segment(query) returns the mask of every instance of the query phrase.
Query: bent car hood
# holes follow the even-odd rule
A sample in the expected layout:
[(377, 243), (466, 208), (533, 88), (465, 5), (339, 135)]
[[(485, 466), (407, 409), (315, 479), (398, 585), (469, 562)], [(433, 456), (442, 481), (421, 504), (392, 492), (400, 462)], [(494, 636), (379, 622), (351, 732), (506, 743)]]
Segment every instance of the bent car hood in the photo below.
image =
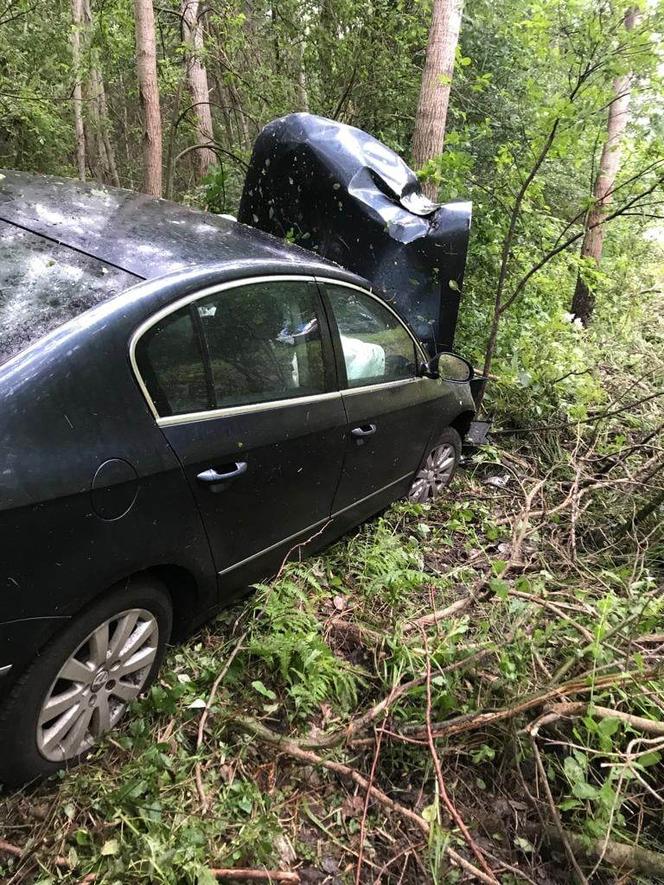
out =
[(239, 221), (294, 242), (368, 279), (385, 299), (393, 303), (432, 352), (452, 346), (466, 261), (471, 217), (471, 203), (457, 202), (440, 206), (425, 198), (415, 174), (395, 152), (362, 130), (321, 117), (300, 113), (277, 119), (263, 129), (255, 143), (239, 211)]

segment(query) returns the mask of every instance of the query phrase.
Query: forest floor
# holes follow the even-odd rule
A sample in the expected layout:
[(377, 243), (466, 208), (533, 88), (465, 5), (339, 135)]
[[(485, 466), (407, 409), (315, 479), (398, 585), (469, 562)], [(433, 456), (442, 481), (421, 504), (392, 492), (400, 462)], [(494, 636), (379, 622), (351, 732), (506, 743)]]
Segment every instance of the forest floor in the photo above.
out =
[(33, 789), (5, 797), (0, 810), (0, 875), (4, 882), (208, 882), (232, 879), (229, 869), (272, 870), (270, 881), (313, 883), (536, 882), (664, 882), (664, 605), (651, 542), (636, 538), (628, 514), (618, 508), (600, 525), (592, 513), (615, 465), (597, 469), (597, 452), (577, 435), (564, 446), (542, 433), (536, 439), (489, 446), (460, 469), (447, 496), (431, 507), (399, 503), (322, 554), (283, 566), (281, 574), (186, 643), (171, 650), (160, 679), (123, 727), (83, 766)]

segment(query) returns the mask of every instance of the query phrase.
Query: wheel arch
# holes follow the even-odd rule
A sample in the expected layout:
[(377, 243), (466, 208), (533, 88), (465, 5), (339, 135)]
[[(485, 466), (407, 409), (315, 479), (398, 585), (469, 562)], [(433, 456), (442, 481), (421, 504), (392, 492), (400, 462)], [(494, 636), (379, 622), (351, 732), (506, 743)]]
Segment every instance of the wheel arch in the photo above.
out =
[(459, 434), (463, 443), (465, 437), (469, 430), (475, 414), (472, 410), (467, 410), (462, 412), (453, 419), (448, 426), (449, 426), (456, 430)]

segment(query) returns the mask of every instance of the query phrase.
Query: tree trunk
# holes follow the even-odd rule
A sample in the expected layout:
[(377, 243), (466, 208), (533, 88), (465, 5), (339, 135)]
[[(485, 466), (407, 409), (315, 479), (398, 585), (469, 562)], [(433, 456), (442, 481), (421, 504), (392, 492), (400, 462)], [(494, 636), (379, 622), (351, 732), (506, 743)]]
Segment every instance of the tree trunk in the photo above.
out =
[[(621, 158), (621, 142), (628, 120), (630, 96), (631, 73), (615, 78), (613, 85), (613, 98), (609, 107), (607, 126), (607, 137), (602, 150), (599, 166), (593, 189), (593, 203), (586, 217), (585, 223), (586, 229), (580, 253), (581, 259), (591, 259), (598, 267), (602, 256), (604, 233), (603, 219), (611, 202)], [(595, 294), (579, 272), (570, 311), (586, 325), (592, 316), (595, 303)], [(633, 30), (637, 17), (637, 9), (631, 9), (626, 13), (624, 25), (627, 30)]]
[(202, 25), (199, 15), (199, 0), (182, 0), (182, 18), (184, 42), (187, 48), (186, 65), (187, 79), (191, 96), (196, 123), (196, 140), (199, 148), (196, 152), (197, 172), (199, 179), (204, 177), (216, 160), (216, 156), (209, 146), (214, 143), (213, 127), (209, 96), (207, 70), (201, 58), (204, 46)]
[(86, 181), (86, 149), (83, 116), (83, 104), (81, 74), (81, 31), (83, 15), (83, 5), (82, 0), (72, 0), (71, 6), (73, 27), (71, 36), (72, 56), (75, 81), (73, 89), (73, 105), (75, 126), (76, 148), (78, 176), (81, 181)]
[(295, 44), (295, 53), (297, 70), (296, 89), (298, 111), (309, 112), (309, 102), (307, 85), (304, 52), (305, 46), (303, 37)]
[(99, 57), (99, 53), (93, 41), (93, 21), (90, 0), (83, 0), (82, 7), (86, 38), (85, 47), (89, 54), (89, 74), (88, 109), (94, 130), (94, 139), (96, 143), (99, 165), (96, 177), (102, 182), (106, 182), (109, 178), (116, 187), (120, 184), (115, 160), (115, 156), (110, 137), (110, 127), (104, 82)]
[[(434, 0), (432, 19), (414, 129), (412, 151), (414, 169), (419, 169), (432, 159), (441, 154), (443, 147), (449, 98), (456, 51), (461, 24), (463, 0)], [(424, 192), (431, 200), (436, 198), (437, 186), (431, 182), (423, 185)]]
[(98, 87), (98, 94), (99, 110), (101, 126), (101, 136), (104, 143), (110, 176), (113, 183), (116, 187), (121, 186), (115, 158), (115, 152), (111, 140), (111, 129), (104, 81), (99, 67), (95, 71)]
[(143, 134), (143, 165), (144, 169), (143, 192), (160, 198), (162, 191), (162, 130), (157, 72), (155, 22), (152, 0), (134, 0), (136, 40), (137, 72), (141, 105), (144, 117)]

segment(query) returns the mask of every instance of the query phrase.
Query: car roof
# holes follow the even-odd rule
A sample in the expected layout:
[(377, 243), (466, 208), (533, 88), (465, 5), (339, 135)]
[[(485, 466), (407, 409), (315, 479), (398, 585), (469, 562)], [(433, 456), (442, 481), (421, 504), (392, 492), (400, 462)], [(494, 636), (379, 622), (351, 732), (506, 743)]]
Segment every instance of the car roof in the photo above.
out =
[(285, 259), (297, 264), (319, 265), (322, 270), (336, 266), (311, 252), (283, 241), (226, 217), (204, 212), (128, 190), (50, 176), (44, 176), (10, 170), (0, 170), (0, 220), (69, 247), (143, 279), (149, 279), (196, 266), (248, 259), (272, 261)]

